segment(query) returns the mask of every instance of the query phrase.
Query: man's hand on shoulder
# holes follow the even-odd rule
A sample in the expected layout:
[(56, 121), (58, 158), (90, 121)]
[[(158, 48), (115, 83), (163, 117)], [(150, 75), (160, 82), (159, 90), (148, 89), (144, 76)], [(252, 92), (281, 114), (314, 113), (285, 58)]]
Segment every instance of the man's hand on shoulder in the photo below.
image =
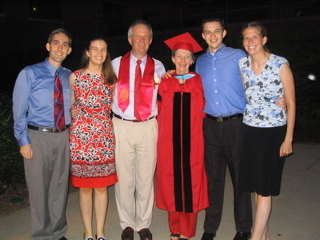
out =
[(165, 73), (167, 74), (165, 74), (161, 77), (167, 78), (171, 77), (171, 74), (176, 72), (174, 71), (176, 70), (169, 70)]
[(32, 159), (33, 157), (33, 153), (31, 144), (28, 144), (20, 147), (20, 152), (24, 159)]

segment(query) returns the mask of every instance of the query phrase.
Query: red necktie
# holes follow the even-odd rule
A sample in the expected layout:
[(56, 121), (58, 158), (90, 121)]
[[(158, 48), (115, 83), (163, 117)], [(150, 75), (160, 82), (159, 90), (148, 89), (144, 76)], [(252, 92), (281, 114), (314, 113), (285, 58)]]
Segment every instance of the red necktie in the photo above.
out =
[(141, 121), (141, 117), (139, 113), (139, 109), (140, 99), (140, 86), (142, 75), (142, 74), (141, 70), (140, 65), (142, 61), (141, 60), (137, 60), (137, 63), (135, 71), (134, 95), (134, 116), (135, 116), (137, 120)]
[(57, 70), (55, 74), (54, 91), (54, 120), (55, 126), (60, 132), (65, 126), (64, 106), (63, 96), (63, 92), (61, 80), (59, 76), (59, 72)]

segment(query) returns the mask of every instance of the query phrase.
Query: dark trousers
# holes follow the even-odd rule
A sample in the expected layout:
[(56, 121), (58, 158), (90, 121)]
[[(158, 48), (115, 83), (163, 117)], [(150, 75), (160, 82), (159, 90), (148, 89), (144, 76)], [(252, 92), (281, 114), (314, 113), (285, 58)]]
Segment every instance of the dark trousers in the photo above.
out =
[(209, 196), (210, 206), (206, 209), (206, 213), (204, 225), (204, 231), (210, 233), (216, 233), (221, 221), (224, 197), (225, 179), (227, 165), (229, 170), (233, 186), (234, 204), (234, 211), (235, 227), (238, 232), (250, 232), (252, 227), (252, 217), (251, 194), (238, 191), (239, 157), (239, 153), (240, 141), (242, 118), (231, 119), (224, 122), (218, 122), (207, 117), (204, 120), (204, 127), (203, 125), (205, 144), (205, 163), (208, 180)]

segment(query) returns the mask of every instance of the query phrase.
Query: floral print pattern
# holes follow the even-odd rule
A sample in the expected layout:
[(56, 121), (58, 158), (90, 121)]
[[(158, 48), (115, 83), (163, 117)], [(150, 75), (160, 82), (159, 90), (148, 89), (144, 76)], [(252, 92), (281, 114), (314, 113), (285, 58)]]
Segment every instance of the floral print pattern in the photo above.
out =
[(244, 118), (243, 122), (248, 125), (256, 127), (271, 127), (282, 126), (286, 124), (286, 111), (276, 105), (277, 98), (284, 97), (284, 92), (281, 80), (280, 79), (280, 72), (282, 67), (287, 61), (285, 58), (271, 54), (263, 69), (259, 75), (255, 75), (252, 69), (250, 56), (241, 58), (239, 61), (239, 65), (242, 76), (246, 99), (246, 107), (244, 113)]
[(75, 108), (79, 109), (78, 115), (72, 119), (70, 130), (71, 167), (71, 175), (75, 177), (87, 178), (90, 177), (106, 177), (116, 173), (114, 159), (115, 161), (115, 152), (114, 154), (115, 143), (114, 134), (110, 115), (113, 89), (113, 86), (111, 86), (104, 84), (104, 79), (101, 75), (93, 74), (88, 74), (79, 70), (74, 72), (75, 76), (74, 88), (75, 96)]

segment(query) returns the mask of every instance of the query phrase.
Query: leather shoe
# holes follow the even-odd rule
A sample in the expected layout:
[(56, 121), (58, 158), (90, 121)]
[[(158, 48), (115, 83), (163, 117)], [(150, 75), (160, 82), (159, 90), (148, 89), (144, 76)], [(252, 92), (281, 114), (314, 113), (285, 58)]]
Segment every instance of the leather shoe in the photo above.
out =
[(128, 227), (124, 229), (121, 236), (121, 240), (133, 240), (134, 238), (134, 232), (133, 228), (129, 227)]
[(251, 235), (251, 233), (249, 232), (237, 232), (233, 240), (248, 240)]
[(143, 228), (145, 229), (142, 229), (138, 232), (140, 236), (140, 240), (152, 240), (152, 234), (148, 228)]
[(204, 232), (202, 236), (201, 240), (213, 240), (216, 235), (215, 233), (210, 233)]
[(63, 237), (61, 238), (59, 239), (61, 240), (67, 240), (67, 238)]

